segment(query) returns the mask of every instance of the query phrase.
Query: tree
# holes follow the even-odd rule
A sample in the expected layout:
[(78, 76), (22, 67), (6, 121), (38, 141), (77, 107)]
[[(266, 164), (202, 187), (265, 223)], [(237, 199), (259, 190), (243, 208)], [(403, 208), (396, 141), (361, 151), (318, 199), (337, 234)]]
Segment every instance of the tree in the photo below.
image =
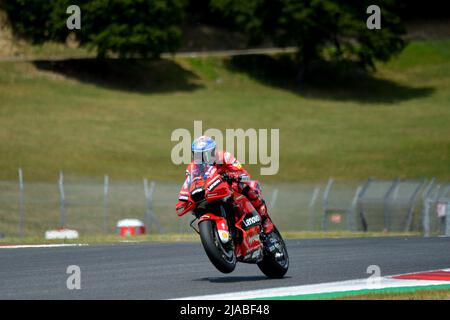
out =
[(50, 38), (49, 32), (51, 29), (49, 17), (53, 6), (51, 1), (23, 0), (0, 0), (0, 8), (6, 11), (15, 33), (22, 36), (26, 35), (26, 37), (34, 43), (41, 43)]
[(219, 11), (227, 17), (234, 17), (235, 26), (245, 31), (250, 38), (250, 44), (258, 43), (267, 37), (271, 38), (275, 45), (284, 46), (293, 45), (298, 47), (297, 59), (299, 67), (298, 78), (302, 81), (307, 74), (311, 61), (322, 57), (326, 54), (331, 58), (339, 60), (355, 60), (365, 69), (375, 69), (375, 60), (386, 61), (393, 55), (401, 51), (405, 44), (401, 37), (404, 33), (404, 29), (399, 18), (395, 13), (396, 7), (393, 0), (384, 0), (381, 5), (381, 18), (382, 28), (378, 30), (368, 30), (366, 23), (368, 16), (366, 9), (374, 1), (360, 0), (249, 0), (245, 1), (235, 0), (211, 0), (212, 9)]
[[(104, 57), (111, 53), (117, 54), (121, 57), (139, 56), (144, 57), (157, 57), (163, 52), (173, 52), (180, 46), (181, 32), (181, 26), (184, 16), (185, 0), (79, 0), (76, 4), (81, 8), (81, 30), (74, 30), (81, 45), (85, 45), (96, 49), (99, 57)], [(71, 31), (66, 26), (66, 21), (69, 16), (66, 12), (67, 8), (73, 3), (69, 0), (44, 1), (40, 0), (9, 0), (4, 2), (2, 6), (8, 13), (14, 29), (19, 34), (36, 43), (41, 43), (45, 41), (65, 41)]]

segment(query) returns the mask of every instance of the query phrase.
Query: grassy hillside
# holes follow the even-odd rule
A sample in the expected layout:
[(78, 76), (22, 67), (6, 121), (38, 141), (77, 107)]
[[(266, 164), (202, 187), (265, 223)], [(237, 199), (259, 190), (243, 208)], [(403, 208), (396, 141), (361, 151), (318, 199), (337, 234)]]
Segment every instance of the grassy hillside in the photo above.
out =
[[(383, 177), (436, 177), (450, 180), (450, 41), (413, 42), (395, 59), (385, 65), (380, 65), (375, 76), (343, 72), (345, 66), (317, 70), (309, 86), (292, 86), (292, 80), (281, 77), (291, 68), (281, 57), (193, 58), (167, 59), (159, 62), (114, 60), (101, 63), (91, 60), (19, 62), (0, 62), (0, 179), (16, 179), (17, 167), (22, 167), (28, 180), (54, 181), (60, 168), (74, 175), (98, 176), (108, 173), (115, 178), (139, 178), (143, 176), (166, 181), (179, 181), (184, 175), (184, 166), (174, 166), (170, 160), (170, 152), (174, 144), (169, 137), (175, 128), (193, 129), (193, 120), (203, 120), (204, 128), (280, 128), (280, 170), (277, 176), (263, 177), (265, 181), (322, 180), (328, 178), (363, 179), (369, 176)], [(259, 166), (250, 166), (250, 171), (257, 175)]]

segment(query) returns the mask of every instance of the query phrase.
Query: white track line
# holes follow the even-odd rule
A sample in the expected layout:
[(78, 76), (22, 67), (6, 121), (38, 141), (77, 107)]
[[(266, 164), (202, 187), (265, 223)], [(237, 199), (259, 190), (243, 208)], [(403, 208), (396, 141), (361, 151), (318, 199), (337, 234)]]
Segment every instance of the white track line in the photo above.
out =
[(283, 287), (264, 289), (230, 293), (198, 296), (194, 296), (176, 299), (177, 300), (237, 300), (248, 299), (265, 298), (285, 296), (292, 296), (314, 294), (342, 292), (357, 290), (363, 290), (368, 289), (372, 290), (388, 288), (437, 285), (448, 284), (450, 285), (449, 281), (412, 280), (398, 279), (394, 279), (387, 277), (383, 277), (374, 280), (380, 280), (374, 283), (372, 278), (370, 284), (367, 279), (360, 279), (343, 281), (299, 286)]
[(45, 248), (64, 247), (73, 247), (84, 246), (88, 246), (88, 244), (40, 244), (38, 245), (0, 245), (0, 249), (11, 249), (30, 248)]

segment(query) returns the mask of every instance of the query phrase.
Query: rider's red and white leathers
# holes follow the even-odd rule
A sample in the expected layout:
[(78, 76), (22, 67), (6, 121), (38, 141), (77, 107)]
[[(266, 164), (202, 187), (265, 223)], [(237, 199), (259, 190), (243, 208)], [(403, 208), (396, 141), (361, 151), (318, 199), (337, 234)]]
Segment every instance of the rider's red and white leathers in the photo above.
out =
[[(240, 183), (236, 181), (232, 183), (231, 187), (237, 192), (247, 197), (251, 202), (254, 208), (256, 209), (260, 216), (262, 221), (264, 233), (268, 234), (272, 231), (274, 227), (270, 217), (269, 218), (267, 207), (263, 198), (262, 197), (258, 181), (251, 181), (251, 177), (238, 161), (231, 153), (217, 149), (216, 154), (216, 160), (214, 164), (219, 174), (226, 174), (233, 179), (241, 178), (242, 182)], [(196, 165), (193, 160), (188, 166), (186, 170), (186, 176), (190, 176)], [(181, 190), (180, 194), (188, 194), (188, 178), (187, 178)]]

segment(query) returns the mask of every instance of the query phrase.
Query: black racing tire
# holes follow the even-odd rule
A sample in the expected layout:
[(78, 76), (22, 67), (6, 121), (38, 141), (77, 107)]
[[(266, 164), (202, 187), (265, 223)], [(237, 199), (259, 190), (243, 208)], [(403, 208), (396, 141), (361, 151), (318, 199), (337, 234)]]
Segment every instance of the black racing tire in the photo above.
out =
[(199, 223), (199, 229), (201, 241), (204, 249), (208, 257), (211, 262), (220, 272), (225, 273), (231, 273), (235, 268), (237, 260), (234, 252), (233, 248), (225, 248), (219, 239), (215, 223), (210, 220), (204, 220)]
[(284, 257), (283, 261), (278, 260), (275, 256), (276, 251), (273, 253), (265, 252), (264, 257), (262, 261), (257, 264), (259, 268), (267, 277), (272, 278), (277, 278), (275, 279), (283, 278), (287, 272), (289, 267), (289, 258), (286, 246), (284, 240), (279, 232), (275, 227), (274, 233), (276, 237), (278, 237), (281, 245), (281, 249)]

